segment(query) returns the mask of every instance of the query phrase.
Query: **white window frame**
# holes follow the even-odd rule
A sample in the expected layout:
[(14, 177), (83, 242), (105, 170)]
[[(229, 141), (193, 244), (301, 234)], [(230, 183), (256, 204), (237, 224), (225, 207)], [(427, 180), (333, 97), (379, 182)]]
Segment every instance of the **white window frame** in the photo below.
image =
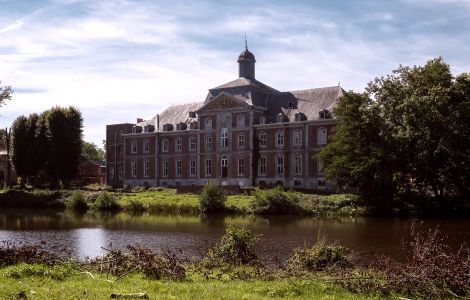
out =
[(190, 176), (196, 176), (196, 160), (190, 160)]
[(277, 155), (276, 158), (276, 175), (284, 175), (284, 167), (285, 163), (284, 160), (284, 156), (282, 155)]
[(244, 158), (242, 157), (238, 157), (237, 162), (237, 166), (238, 166), (237, 170), (238, 172), (237, 171), (238, 176), (240, 176), (244, 175)]
[(262, 155), (261, 157), (260, 155), (259, 162), (259, 168), (258, 166), (259, 175), (266, 175), (266, 156)]
[(266, 118), (263, 116), (262, 115), (259, 119), (259, 124), (266, 124)]
[(180, 160), (176, 160), (175, 163), (175, 173), (177, 177), (181, 177), (182, 175), (182, 161)]
[(192, 151), (196, 150), (197, 146), (196, 143), (197, 145), (197, 141), (195, 137), (190, 137), (189, 140), (189, 150)]
[(302, 159), (302, 155), (300, 154), (295, 154), (294, 157), (294, 175), (301, 175), (302, 173), (302, 169), (303, 165), (301, 164), (303, 163)]
[(121, 180), (123, 179), (123, 166), (120, 165), (118, 168), (118, 179)]
[(150, 141), (148, 140), (144, 140), (143, 145), (143, 152), (145, 153), (149, 153), (150, 151)]
[(298, 129), (296, 129), (295, 131), (294, 129), (293, 140), (293, 145), (299, 146), (302, 145), (302, 137), (303, 133), (302, 130)]
[(213, 149), (212, 148), (212, 136), (206, 136), (205, 139), (205, 147), (206, 151), (209, 150)]
[(169, 140), (165, 138), (165, 139), (162, 140), (162, 152), (168, 152), (169, 146)]
[(228, 147), (228, 128), (225, 126), (224, 125), (221, 129), (221, 147), (225, 148)]
[(238, 148), (244, 148), (245, 146), (245, 135), (243, 134), (239, 134), (238, 137)]
[(136, 141), (132, 141), (131, 144), (131, 153), (133, 154), (137, 153), (137, 143)]
[(175, 151), (180, 152), (182, 151), (182, 139), (181, 137), (177, 137), (176, 139), (175, 146)]
[(143, 162), (144, 166), (144, 177), (149, 177), (150, 165), (150, 161), (145, 161)]
[(259, 135), (259, 143), (260, 147), (266, 147), (267, 145), (267, 136), (266, 132), (261, 132)]
[(137, 162), (134, 160), (132, 160), (131, 163), (131, 175), (133, 178), (137, 177)]
[(205, 129), (208, 130), (212, 129), (212, 118), (207, 117), (205, 120)]
[(244, 128), (245, 126), (245, 116), (243, 115), (237, 115), (237, 128)]
[(327, 144), (328, 133), (327, 128), (323, 127), (321, 127), (317, 129), (317, 144), (319, 145), (323, 145)]
[(168, 164), (169, 166), (168, 160), (163, 160), (162, 163), (162, 177), (168, 177)]
[(279, 147), (283, 147), (284, 145), (284, 131), (280, 130), (276, 131), (276, 146)]

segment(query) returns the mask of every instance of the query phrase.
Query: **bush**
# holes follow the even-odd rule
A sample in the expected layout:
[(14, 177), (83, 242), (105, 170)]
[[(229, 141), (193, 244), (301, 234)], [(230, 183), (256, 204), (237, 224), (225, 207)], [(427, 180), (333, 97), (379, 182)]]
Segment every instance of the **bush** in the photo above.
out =
[(288, 265), (290, 269), (298, 271), (306, 271), (310, 272), (317, 271), (322, 271), (334, 267), (344, 268), (353, 266), (351, 262), (347, 257), (349, 251), (346, 247), (324, 244), (326, 243), (322, 241), (309, 248), (299, 248), (295, 250), (293, 255), (288, 260)]
[(255, 198), (253, 202), (250, 204), (250, 208), (254, 213), (261, 214), (294, 214), (298, 213), (302, 211), (302, 209), (298, 202), (299, 202), (299, 197), (297, 193), (291, 191), (287, 192), (280, 187), (275, 187), (275, 188), (264, 190), (256, 190), (254, 194)]
[(221, 263), (225, 263), (233, 265), (240, 265), (249, 264), (255, 262), (258, 258), (255, 252), (255, 243), (257, 236), (252, 231), (240, 228), (231, 225), (226, 229), (225, 233), (221, 238), (219, 243), (214, 247), (209, 250), (205, 261), (211, 264), (216, 265)]
[(227, 198), (222, 188), (216, 184), (210, 182), (205, 186), (203, 190), (199, 196), (199, 203), (200, 211), (204, 213), (211, 212), (221, 212), (225, 210), (225, 203)]
[(85, 200), (83, 193), (79, 190), (75, 190), (72, 194), (67, 200), (66, 205), (68, 209), (76, 211), (85, 211), (89, 209), (88, 205)]
[(100, 193), (96, 200), (94, 204), (94, 208), (100, 210), (115, 210), (119, 209), (119, 206), (116, 201), (112, 195), (105, 191)]

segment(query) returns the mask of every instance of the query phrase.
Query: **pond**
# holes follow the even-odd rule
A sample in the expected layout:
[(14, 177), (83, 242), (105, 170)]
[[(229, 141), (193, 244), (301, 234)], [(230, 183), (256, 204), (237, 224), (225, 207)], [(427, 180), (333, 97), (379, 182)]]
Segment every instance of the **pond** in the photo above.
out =
[[(311, 245), (319, 238), (348, 247), (365, 259), (369, 258), (377, 253), (383, 253), (398, 259), (404, 258), (403, 242), (409, 239), (412, 219), (359, 217), (349, 218), (323, 218), (292, 216), (214, 215), (204, 217), (196, 216), (139, 214), (135, 215), (121, 212), (116, 214), (89, 212), (81, 215), (68, 212), (19, 210), (1, 210), (0, 215), (0, 241), (21, 242), (31, 244), (46, 242), (45, 246), (54, 249), (61, 248), (71, 252), (73, 256), (80, 259), (99, 256), (106, 252), (101, 247), (123, 248), (129, 244), (138, 244), (154, 249), (180, 251), (187, 257), (198, 257), (217, 242), (227, 226), (231, 224), (244, 227), (261, 235), (257, 248), (263, 260), (270, 262), (275, 257), (284, 260), (292, 254), (294, 248)], [(455, 249), (463, 242), (470, 241), (470, 220), (438, 219), (425, 219), (419, 229), (423, 230), (434, 229), (437, 225), (447, 237), (446, 242)]]

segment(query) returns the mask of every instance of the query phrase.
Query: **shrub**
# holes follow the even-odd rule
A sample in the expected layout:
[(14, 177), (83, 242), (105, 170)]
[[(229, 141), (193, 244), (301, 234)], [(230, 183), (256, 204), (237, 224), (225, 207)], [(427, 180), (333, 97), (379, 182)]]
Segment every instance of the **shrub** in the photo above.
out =
[(105, 191), (100, 193), (96, 200), (94, 204), (94, 208), (100, 210), (115, 210), (119, 209), (119, 206), (116, 201), (112, 195)]
[(294, 214), (298, 213), (302, 211), (302, 209), (298, 202), (299, 202), (299, 197), (297, 193), (291, 191), (287, 192), (280, 187), (275, 187), (275, 188), (264, 190), (256, 190), (254, 194), (255, 197), (253, 202), (250, 205), (251, 210), (255, 213), (260, 214)]
[(222, 188), (216, 184), (210, 182), (205, 186), (203, 190), (199, 196), (199, 203), (200, 211), (204, 213), (211, 212), (221, 212), (225, 210), (225, 203), (227, 198)]
[(257, 236), (252, 231), (240, 228), (230, 225), (226, 230), (224, 235), (221, 238), (219, 243), (214, 247), (209, 250), (206, 258), (206, 262), (213, 265), (224, 263), (235, 265), (240, 265), (249, 264), (255, 262), (258, 258), (255, 252), (255, 243)]
[(325, 244), (322, 240), (310, 248), (299, 248), (294, 250), (294, 254), (288, 260), (288, 267), (293, 270), (300, 271), (306, 271), (310, 272), (317, 271), (323, 271), (330, 268), (335, 267), (343, 268), (352, 266), (351, 262), (347, 257), (349, 251), (346, 247)]
[(83, 194), (81, 190), (77, 190), (72, 193), (72, 194), (67, 200), (66, 205), (68, 209), (76, 211), (84, 211), (88, 209), (89, 208), (86, 202)]
[(145, 206), (140, 201), (133, 199), (129, 201), (129, 205), (128, 209), (135, 212), (142, 211), (146, 210), (145, 209)]

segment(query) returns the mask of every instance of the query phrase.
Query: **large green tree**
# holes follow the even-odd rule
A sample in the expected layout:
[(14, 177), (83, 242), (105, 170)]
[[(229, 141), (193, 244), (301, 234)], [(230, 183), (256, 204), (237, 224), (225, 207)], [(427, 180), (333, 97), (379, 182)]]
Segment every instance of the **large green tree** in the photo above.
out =
[[(29, 147), (28, 145), (32, 142), (28, 138), (28, 120), (25, 116), (21, 116), (16, 118), (11, 127), (11, 143), (10, 141), (11, 148), (11, 161), (15, 169), (18, 176), (25, 178), (28, 173), (27, 158), (29, 151)], [(24, 184), (24, 181), (21, 182)]]
[(82, 148), (82, 157), (89, 160), (97, 160), (102, 161), (100, 160), (105, 160), (105, 151), (97, 146), (95, 143), (83, 141)]
[(6, 99), (7, 100), (11, 100), (11, 95), (13, 92), (12, 88), (9, 86), (2, 86), (0, 80), (0, 107), (5, 104)]
[(334, 114), (341, 120), (341, 124), (336, 127), (332, 142), (320, 152), (319, 157), (324, 163), (326, 175), (337, 182), (340, 186), (354, 188), (368, 199), (372, 197), (382, 204), (393, 200), (407, 192), (417, 192), (423, 195), (448, 196), (465, 195), (469, 190), (470, 171), (469, 138), (470, 81), (469, 74), (463, 74), (453, 79), (449, 66), (439, 58), (428, 61), (425, 66), (400, 67), (387, 77), (377, 78), (368, 85), (366, 92), (361, 94), (348, 92), (340, 99)]

